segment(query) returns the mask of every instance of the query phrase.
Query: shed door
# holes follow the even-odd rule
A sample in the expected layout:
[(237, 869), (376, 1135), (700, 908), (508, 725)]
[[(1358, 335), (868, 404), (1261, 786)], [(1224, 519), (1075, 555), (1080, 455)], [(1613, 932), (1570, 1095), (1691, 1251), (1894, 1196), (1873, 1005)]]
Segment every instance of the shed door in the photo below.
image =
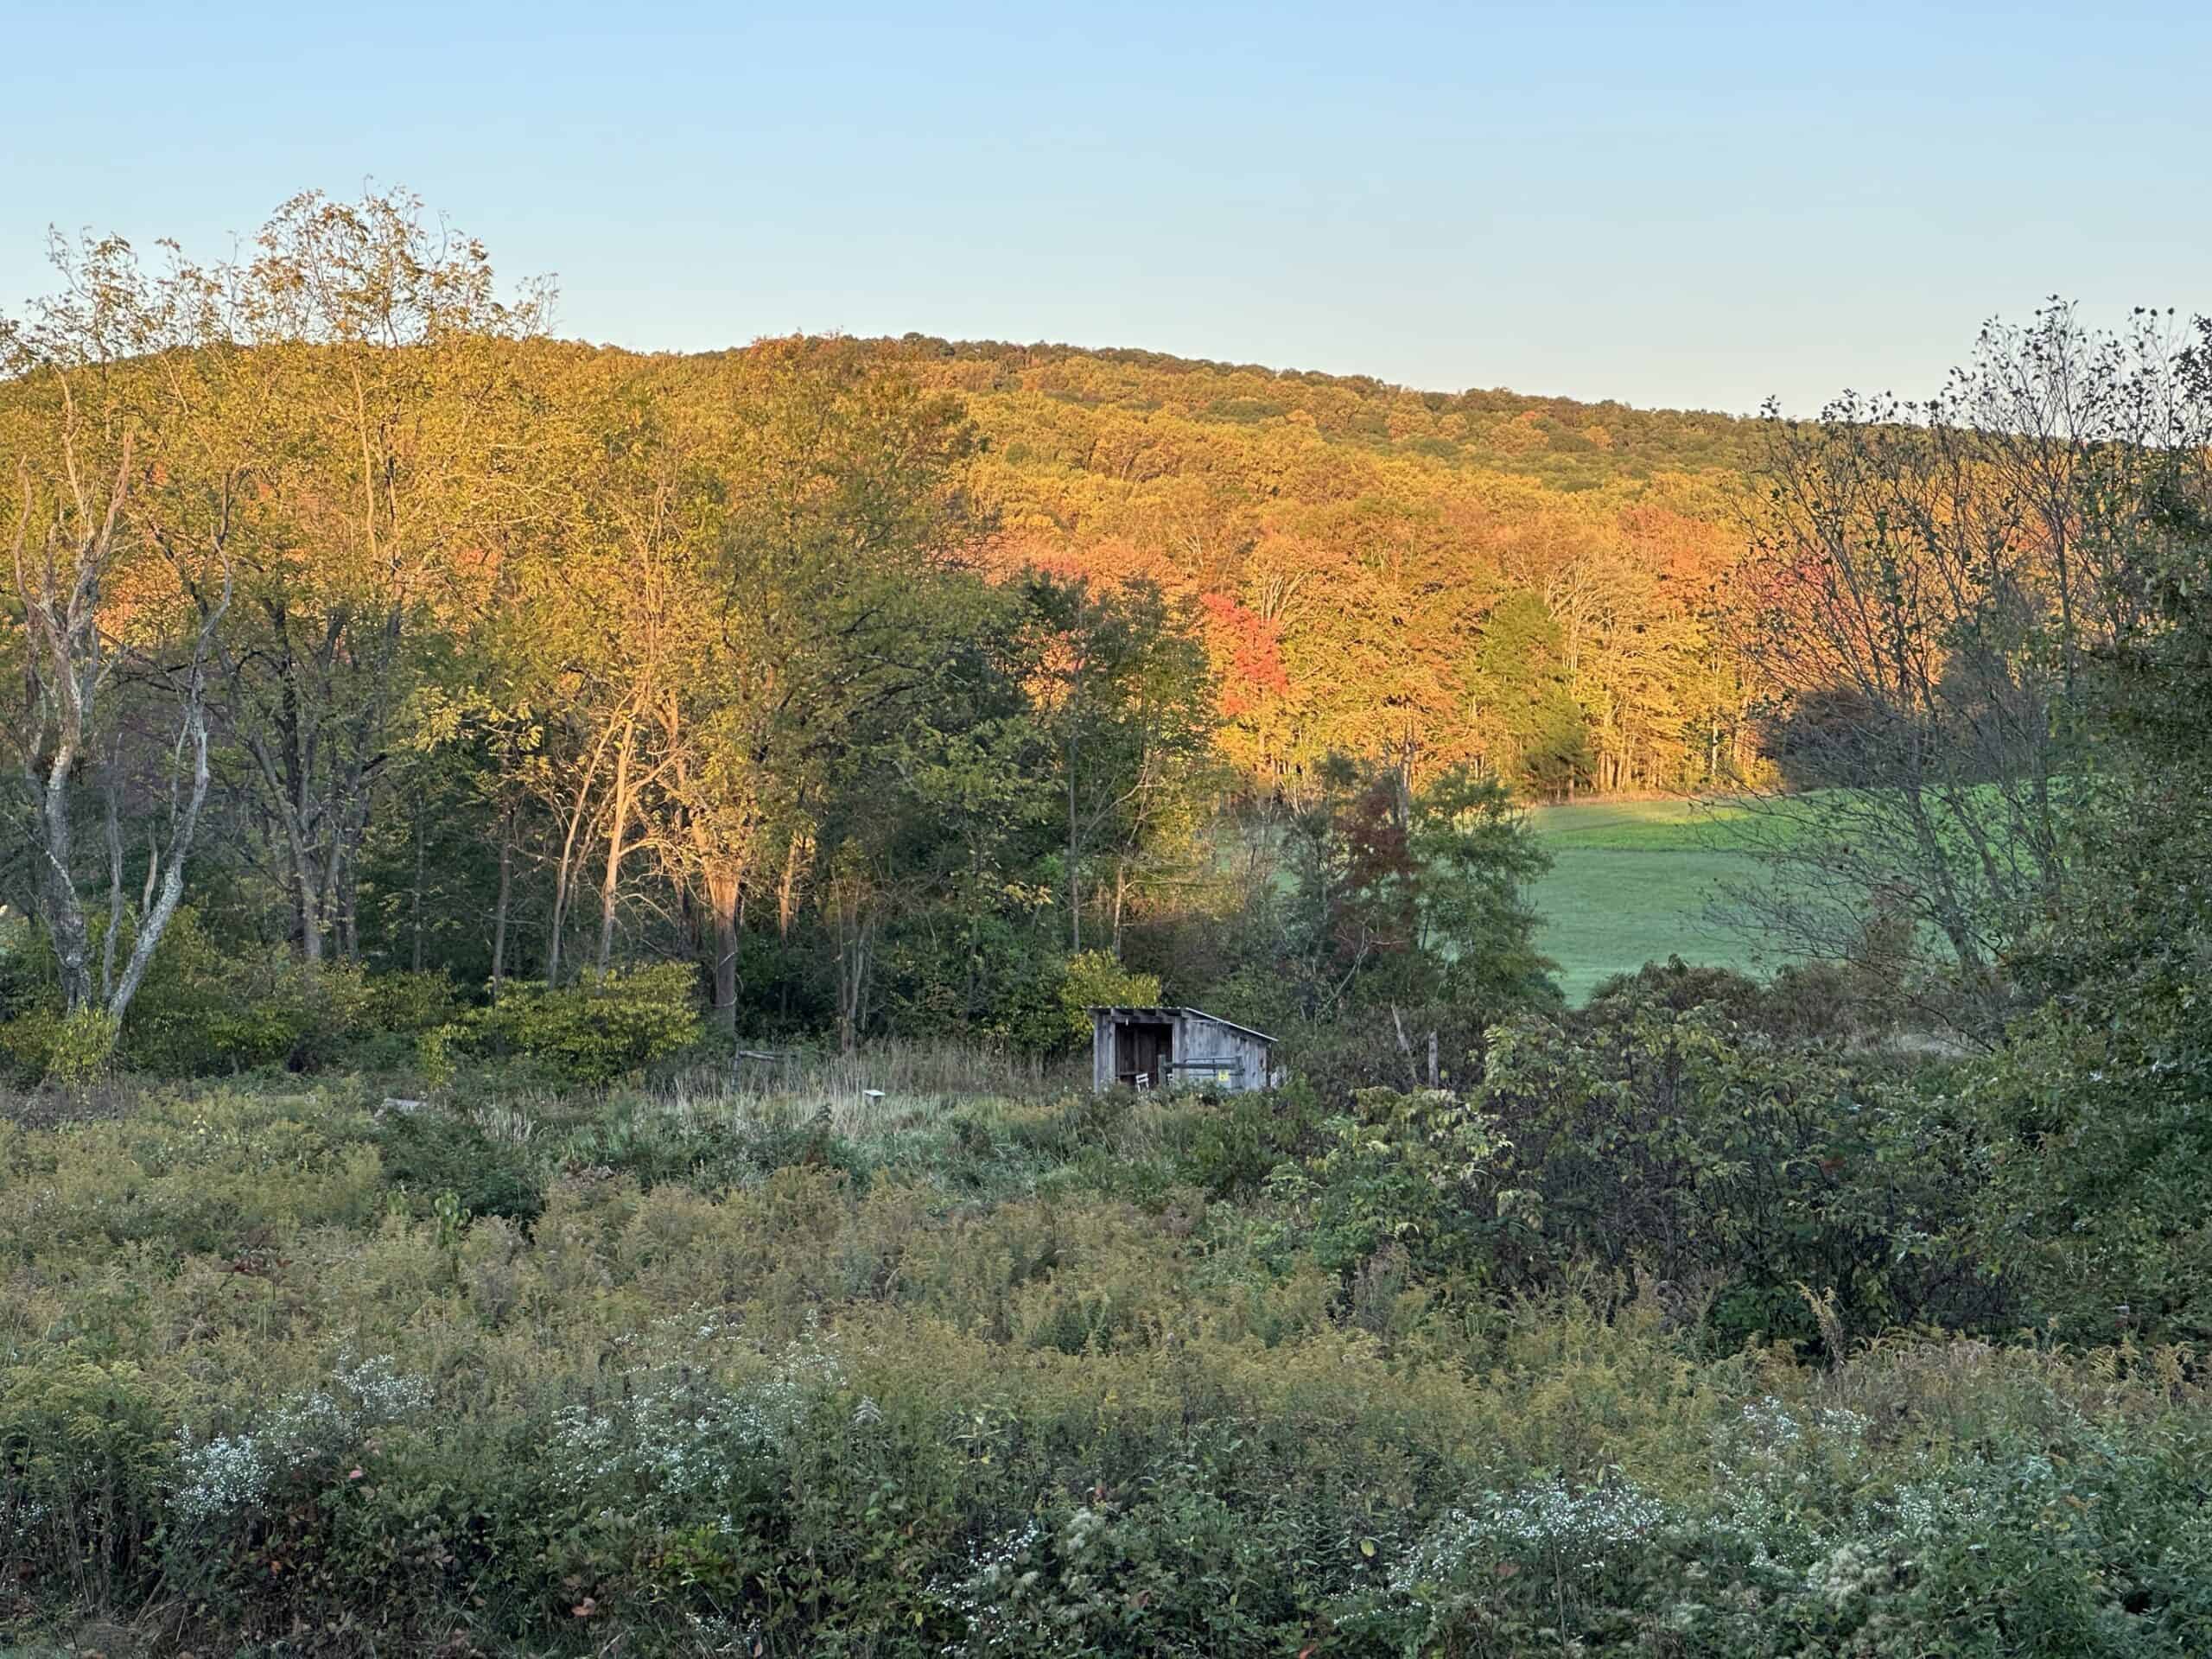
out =
[(1166, 1068), (1173, 1058), (1173, 1025), (1166, 1022), (1132, 1022), (1118, 1025), (1116, 1033), (1116, 1077), (1118, 1083), (1154, 1088), (1165, 1085)]

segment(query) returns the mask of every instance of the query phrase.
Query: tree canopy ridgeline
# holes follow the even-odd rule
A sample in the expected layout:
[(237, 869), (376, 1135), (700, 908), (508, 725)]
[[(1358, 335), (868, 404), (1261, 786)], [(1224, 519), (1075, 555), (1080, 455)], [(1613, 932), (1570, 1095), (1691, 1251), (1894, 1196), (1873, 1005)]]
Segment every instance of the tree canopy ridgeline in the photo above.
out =
[[(1145, 353), (950, 343), (909, 337), (868, 346), (931, 383), (959, 389), (989, 444), (977, 463), (976, 492), (994, 516), (991, 556), (1006, 565), (1035, 563), (1113, 583), (1140, 576), (1197, 602), (1218, 675), (1223, 753), (1246, 779), (1294, 794), (1329, 753), (1411, 754), (1421, 767), (1471, 764), (1532, 792), (1710, 786), (1754, 761), (1742, 667), (1714, 619), (1738, 551), (1741, 485), (1760, 444), (1753, 422), (1486, 392), (1415, 392), (1365, 379), (1192, 362)], [(1522, 634), (1506, 650), (1484, 628), (1503, 606)]]

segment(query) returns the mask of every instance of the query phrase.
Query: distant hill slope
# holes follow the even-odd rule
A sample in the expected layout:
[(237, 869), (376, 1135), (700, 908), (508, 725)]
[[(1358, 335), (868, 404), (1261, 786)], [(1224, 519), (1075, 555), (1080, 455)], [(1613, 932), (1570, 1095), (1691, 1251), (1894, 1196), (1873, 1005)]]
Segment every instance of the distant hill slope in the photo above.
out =
[(1423, 766), (1467, 761), (1503, 773), (1534, 794), (1707, 786), (1750, 760), (1747, 679), (1728, 627), (1715, 625), (1740, 550), (1739, 500), (1761, 444), (1758, 423), (1710, 413), (1649, 410), (1493, 391), (1415, 391), (1368, 378), (1186, 359), (1145, 352), (906, 337), (854, 344), (964, 401), (987, 442), (975, 480), (980, 504), (997, 527), (989, 556), (1006, 569), (1036, 565), (1108, 582), (1150, 580), (1201, 610), (1221, 680), (1225, 753), (1253, 781), (1291, 789), (1326, 752), (1414, 754)]

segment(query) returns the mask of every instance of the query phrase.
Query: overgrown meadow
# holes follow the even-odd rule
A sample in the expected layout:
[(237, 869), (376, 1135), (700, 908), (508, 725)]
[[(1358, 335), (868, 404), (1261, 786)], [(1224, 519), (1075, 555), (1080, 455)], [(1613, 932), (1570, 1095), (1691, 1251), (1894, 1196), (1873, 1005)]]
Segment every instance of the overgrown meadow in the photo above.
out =
[(1930, 1222), (1955, 1197), (1906, 1075), (1878, 1055), (1777, 1037), (1775, 995), (1680, 971), (1616, 986), (1586, 1011), (1494, 1027), (1464, 1090), (1090, 1096), (1043, 1067), (912, 1047), (729, 1074), (680, 1049), (606, 1087), (581, 1084), (557, 1050), (373, 1077), (353, 1071), (21, 1096), (0, 1135), (0, 1604), (24, 1652), (872, 1654), (2194, 1654), (2212, 1647), (2212, 1408), (2193, 1351), (2130, 1338), (2060, 1350)]

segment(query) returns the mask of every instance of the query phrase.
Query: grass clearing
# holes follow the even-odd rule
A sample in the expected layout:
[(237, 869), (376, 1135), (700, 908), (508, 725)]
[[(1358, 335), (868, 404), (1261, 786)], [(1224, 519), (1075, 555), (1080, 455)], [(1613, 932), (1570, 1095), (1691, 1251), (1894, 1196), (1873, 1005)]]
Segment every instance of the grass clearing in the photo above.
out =
[(1603, 979), (1676, 954), (1686, 961), (1758, 974), (1780, 964), (1741, 938), (1712, 925), (1705, 912), (1717, 882), (1749, 868), (1748, 856), (1730, 836), (1730, 824), (1743, 814), (1677, 798), (1572, 804), (1532, 808), (1529, 817), (1537, 836), (1554, 859), (1554, 868), (1534, 885), (1531, 896), (1541, 918), (1537, 935), (1538, 947), (1559, 963), (1558, 979), (1571, 1001), (1580, 1003)]

